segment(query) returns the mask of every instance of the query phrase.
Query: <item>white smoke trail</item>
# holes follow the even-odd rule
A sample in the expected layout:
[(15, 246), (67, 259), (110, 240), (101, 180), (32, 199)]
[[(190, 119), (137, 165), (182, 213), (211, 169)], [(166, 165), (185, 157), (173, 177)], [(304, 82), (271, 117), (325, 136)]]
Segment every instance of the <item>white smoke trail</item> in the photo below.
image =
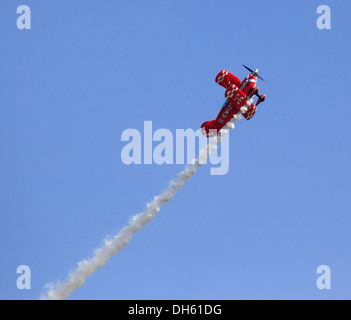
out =
[(77, 269), (69, 274), (67, 281), (64, 283), (60, 283), (40, 299), (47, 300), (62, 300), (68, 298), (75, 290), (80, 288), (85, 282), (87, 277), (91, 276), (93, 272), (102, 267), (125, 246), (129, 243), (135, 233), (145, 226), (149, 222), (153, 219), (160, 210), (163, 204), (171, 200), (182, 186), (195, 174), (197, 170), (205, 161), (210, 154), (217, 149), (217, 144), (221, 142), (221, 138), (228, 134), (229, 129), (234, 129), (234, 122), (241, 119), (241, 115), (237, 114), (233, 118), (220, 132), (218, 136), (212, 137), (206, 147), (201, 150), (197, 159), (194, 160), (192, 164), (187, 165), (183, 171), (178, 175), (177, 179), (171, 182), (169, 188), (159, 195), (154, 197), (154, 200), (147, 204), (145, 211), (132, 217), (128, 226), (124, 227), (118, 234), (111, 239), (105, 239), (103, 246), (95, 250), (92, 258), (88, 260), (84, 260), (78, 263)]

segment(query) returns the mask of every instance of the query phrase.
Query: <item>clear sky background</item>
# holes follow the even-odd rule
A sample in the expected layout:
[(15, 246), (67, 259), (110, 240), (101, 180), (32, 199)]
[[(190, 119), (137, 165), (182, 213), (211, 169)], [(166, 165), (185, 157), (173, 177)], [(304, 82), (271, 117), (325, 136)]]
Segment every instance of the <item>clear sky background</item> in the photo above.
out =
[[(32, 1), (2, 0), (0, 6), (0, 148), (0, 299), (38, 299), (49, 282), (64, 281), (69, 271), (75, 269), (78, 262), (89, 257), (107, 235), (114, 235), (156, 195), (162, 191), (185, 165), (126, 165), (121, 162), (122, 132), (129, 128), (143, 129), (144, 121), (152, 120), (154, 129), (198, 129), (203, 122), (215, 118), (224, 100), (224, 89), (214, 82), (216, 75), (223, 67), (243, 79), (247, 73), (242, 64), (258, 69), (266, 82), (259, 82), (260, 91), (268, 96), (251, 121), (241, 120), (230, 134), (230, 168), (227, 175), (210, 176), (210, 165), (202, 167), (146, 227), (136, 234), (131, 243), (88, 279), (85, 285), (72, 295), (71, 299), (351, 299), (350, 214), (351, 201), (350, 100), (350, 23), (351, 3), (347, 1), (208, 1), (143, 1), (92, 1), (88, 0)], [(318, 5), (327, 4), (331, 7), (332, 30), (319, 30), (316, 25)], [(23, 3), (31, 7), (32, 30), (18, 30), (16, 8)], [(18, 290), (16, 269), (20, 264), (31, 267), (31, 290)], [(328, 265), (331, 270), (331, 290), (319, 290), (316, 285), (318, 265)]]

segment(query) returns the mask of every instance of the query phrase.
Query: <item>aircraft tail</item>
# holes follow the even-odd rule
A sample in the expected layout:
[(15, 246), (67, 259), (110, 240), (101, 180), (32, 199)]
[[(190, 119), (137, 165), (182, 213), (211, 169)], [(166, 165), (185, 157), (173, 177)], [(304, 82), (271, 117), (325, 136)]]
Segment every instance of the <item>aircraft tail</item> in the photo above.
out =
[(201, 130), (202, 134), (206, 136), (207, 137), (211, 137), (215, 135), (216, 133), (215, 128), (216, 120), (210, 120), (212, 121), (207, 121), (202, 124), (201, 126)]

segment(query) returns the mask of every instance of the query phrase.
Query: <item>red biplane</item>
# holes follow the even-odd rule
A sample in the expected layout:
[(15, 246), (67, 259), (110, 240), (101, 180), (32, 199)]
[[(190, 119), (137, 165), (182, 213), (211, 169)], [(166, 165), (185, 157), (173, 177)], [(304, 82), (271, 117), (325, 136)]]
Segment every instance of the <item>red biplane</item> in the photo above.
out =
[[(244, 67), (250, 71), (250, 74), (242, 81), (237, 77), (226, 70), (223, 70), (219, 72), (216, 78), (216, 83), (224, 87), (226, 90), (225, 94), (226, 100), (216, 119), (211, 121), (204, 122), (201, 126), (202, 133), (208, 137), (213, 135), (221, 129), (232, 119), (234, 115), (240, 113), (248, 120), (252, 118), (256, 111), (256, 107), (265, 100), (265, 94), (258, 95), (257, 77), (264, 81), (258, 74), (258, 68), (254, 71), (244, 65)], [(252, 98), (256, 95), (258, 98), (255, 105)]]

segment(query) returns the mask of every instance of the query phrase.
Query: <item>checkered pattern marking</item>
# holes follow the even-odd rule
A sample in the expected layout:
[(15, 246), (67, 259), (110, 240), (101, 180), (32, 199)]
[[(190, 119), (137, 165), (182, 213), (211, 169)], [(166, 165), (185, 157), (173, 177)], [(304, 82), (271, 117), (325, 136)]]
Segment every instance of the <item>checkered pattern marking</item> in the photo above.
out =
[(219, 84), (223, 82), (225, 78), (228, 74), (228, 71), (224, 70), (222, 70), (218, 75), (216, 79), (216, 83)]
[(257, 109), (256, 106), (252, 105), (251, 105), (246, 113), (242, 115), (248, 120), (250, 120), (254, 115)]
[(238, 89), (239, 88), (234, 85), (232, 85), (232, 88), (227, 90), (226, 93), (225, 97), (228, 99), (233, 98), (233, 97), (235, 93)]

